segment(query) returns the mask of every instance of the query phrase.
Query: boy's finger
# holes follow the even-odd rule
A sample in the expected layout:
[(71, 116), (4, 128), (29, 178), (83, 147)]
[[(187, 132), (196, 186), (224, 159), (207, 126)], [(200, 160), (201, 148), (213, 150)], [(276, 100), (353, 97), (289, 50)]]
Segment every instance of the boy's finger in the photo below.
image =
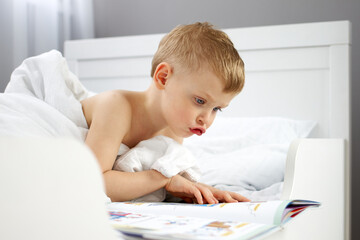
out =
[(229, 203), (233, 203), (238, 202), (237, 200), (232, 197), (229, 193), (226, 193), (225, 192), (224, 197), (225, 202)]
[(239, 201), (244, 202), (250, 202), (251, 200), (239, 194), (235, 193), (232, 195), (233, 198)]
[(218, 201), (214, 196), (212, 192), (206, 187), (204, 187), (201, 185), (198, 186), (198, 187), (202, 193), (202, 194), (207, 202), (207, 203), (212, 204), (218, 203)]
[(200, 190), (195, 187), (194, 188), (193, 193), (196, 199), (199, 204), (203, 204), (203, 200), (202, 195), (200, 191)]

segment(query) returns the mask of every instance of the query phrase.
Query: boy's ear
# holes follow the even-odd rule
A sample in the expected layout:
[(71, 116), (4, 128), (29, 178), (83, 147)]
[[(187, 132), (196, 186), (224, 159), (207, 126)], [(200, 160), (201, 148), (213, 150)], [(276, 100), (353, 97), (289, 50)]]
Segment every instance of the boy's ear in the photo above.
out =
[(161, 62), (157, 67), (154, 73), (153, 78), (155, 84), (158, 89), (164, 89), (168, 80), (168, 79), (172, 73), (171, 65), (165, 62)]

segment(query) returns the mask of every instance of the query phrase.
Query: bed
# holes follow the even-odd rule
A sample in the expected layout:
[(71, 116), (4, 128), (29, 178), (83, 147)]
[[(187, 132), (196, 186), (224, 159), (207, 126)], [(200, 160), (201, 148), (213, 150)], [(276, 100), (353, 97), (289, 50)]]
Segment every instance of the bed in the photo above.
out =
[[(321, 208), (306, 212), (291, 222), (281, 231), (271, 235), (266, 239), (350, 239), (350, 150), (351, 146), (350, 111), (350, 22), (345, 21), (298, 24), (245, 28), (223, 29), (230, 37), (245, 63), (246, 83), (243, 92), (233, 100), (228, 110), (223, 113), (225, 123), (231, 119), (246, 119), (250, 121), (256, 119), (313, 121), (317, 124), (310, 133), (301, 135), (286, 148), (286, 160), (279, 195), (280, 199), (307, 199), (322, 202)], [(65, 57), (71, 71), (76, 74), (87, 89), (97, 92), (113, 89), (144, 90), (149, 85), (150, 65), (151, 59), (163, 34), (145, 35), (69, 41), (65, 43)], [(36, 158), (44, 162), (50, 156), (60, 161), (63, 154), (69, 162), (72, 158), (82, 159), (75, 167), (81, 168), (85, 162), (84, 158), (94, 158), (84, 145), (68, 139), (21, 139), (0, 137), (0, 159), (10, 158), (15, 162), (19, 158)], [(80, 208), (69, 201), (65, 201), (64, 206), (56, 212), (61, 215), (43, 235), (37, 235), (37, 239), (45, 239), (51, 231), (56, 232), (60, 240), (75, 235), (79, 238), (86, 238), (83, 234), (87, 231), (86, 239), (94, 239), (101, 235), (115, 238), (110, 228), (103, 223), (107, 220), (101, 207), (88, 210), (91, 217), (76, 217), (65, 224), (63, 220), (70, 209)], [(98, 181), (100, 175), (95, 163), (82, 176), (83, 180)], [(92, 194), (102, 189), (101, 183), (93, 189), (84, 189), (80, 195)], [(96, 197), (83, 205), (82, 209), (101, 203), (100, 197)], [(11, 177), (8, 165), (4, 165), (1, 183)], [(80, 230), (66, 231), (59, 231), (54, 225), (61, 223), (65, 229), (76, 226)], [(22, 194), (9, 190), (13, 197), (4, 201), (9, 204), (16, 195), (19, 199)], [(77, 181), (72, 188), (83, 186), (83, 182)], [(10, 225), (7, 233), (14, 231), (16, 225)], [(66, 166), (60, 165), (57, 170), (67, 171)], [(49, 208), (56, 208), (56, 204), (47, 202)], [(76, 179), (76, 173), (71, 171), (67, 174)], [(36, 218), (39, 224), (45, 224), (42, 218)], [(51, 184), (39, 180), (38, 184)], [(24, 187), (19, 181), (14, 180), (19, 186)], [(69, 187), (68, 194), (75, 194)], [(22, 211), (28, 211), (27, 204)], [(189, 145), (197, 143), (195, 139)], [(16, 151), (20, 146), (23, 151)], [(100, 226), (94, 228), (84, 226)]]

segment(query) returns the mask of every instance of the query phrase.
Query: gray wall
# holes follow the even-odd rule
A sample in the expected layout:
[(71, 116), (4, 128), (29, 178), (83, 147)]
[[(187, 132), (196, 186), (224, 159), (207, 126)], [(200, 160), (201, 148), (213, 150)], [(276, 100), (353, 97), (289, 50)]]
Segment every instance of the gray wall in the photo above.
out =
[[(360, 180), (360, 125), (360, 110), (359, 106), (360, 100), (360, 68), (358, 64), (360, 60), (360, 0), (354, 0), (260, 0), (253, 1), (245, 0), (154, 0), (150, 1), (146, 0), (94, 0), (95, 20), (95, 37), (106, 37), (142, 34), (161, 33), (167, 32), (177, 25), (189, 23), (196, 21), (208, 21), (220, 28), (247, 27), (256, 26), (286, 24), (324, 21), (347, 20), (352, 21), (352, 123), (353, 144), (352, 181), (353, 203), (360, 202), (360, 195), (357, 191)], [(360, 239), (360, 230), (356, 228), (360, 223), (358, 216), (360, 212), (360, 205), (353, 204), (352, 210), (353, 218), (353, 224), (352, 239)]]
[(12, 42), (12, 34), (13, 34), (11, 26), (12, 26), (12, 15), (11, 10), (13, 5), (11, 0), (0, 0), (0, 29), (1, 33), (0, 48), (0, 93), (4, 91), (11, 74), (13, 66), (13, 62), (12, 51), (13, 47)]

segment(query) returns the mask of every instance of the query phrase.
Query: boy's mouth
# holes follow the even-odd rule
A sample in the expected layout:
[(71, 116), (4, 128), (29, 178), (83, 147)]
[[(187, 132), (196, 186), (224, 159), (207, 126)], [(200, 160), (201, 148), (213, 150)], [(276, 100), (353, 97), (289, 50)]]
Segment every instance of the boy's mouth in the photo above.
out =
[(201, 128), (191, 128), (190, 131), (195, 134), (199, 136), (201, 136), (204, 132), (205, 134), (205, 129)]

